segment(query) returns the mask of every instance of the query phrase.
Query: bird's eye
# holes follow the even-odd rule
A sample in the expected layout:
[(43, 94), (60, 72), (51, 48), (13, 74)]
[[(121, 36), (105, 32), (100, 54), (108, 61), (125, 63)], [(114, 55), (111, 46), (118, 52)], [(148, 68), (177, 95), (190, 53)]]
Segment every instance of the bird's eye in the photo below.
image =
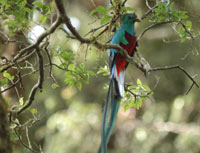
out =
[(128, 17), (129, 21), (131, 18), (129, 15)]

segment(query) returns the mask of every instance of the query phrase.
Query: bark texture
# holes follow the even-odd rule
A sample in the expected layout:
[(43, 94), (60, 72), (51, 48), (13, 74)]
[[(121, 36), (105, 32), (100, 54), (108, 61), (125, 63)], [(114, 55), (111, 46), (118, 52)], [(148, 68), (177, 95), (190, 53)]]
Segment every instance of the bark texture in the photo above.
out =
[(5, 106), (5, 102), (0, 94), (0, 153), (12, 153), (12, 147), (10, 139), (10, 135), (8, 127), (7, 112), (5, 108), (6, 108)]

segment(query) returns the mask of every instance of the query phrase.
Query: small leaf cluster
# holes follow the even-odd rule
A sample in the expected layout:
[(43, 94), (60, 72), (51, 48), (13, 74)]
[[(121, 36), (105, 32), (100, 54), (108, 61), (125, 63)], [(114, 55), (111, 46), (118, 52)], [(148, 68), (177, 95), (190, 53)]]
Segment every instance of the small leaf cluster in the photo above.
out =
[(124, 109), (126, 112), (129, 108), (133, 107), (137, 107), (135, 108), (138, 109), (142, 106), (144, 100), (148, 99), (150, 95), (154, 94), (153, 93), (151, 89), (147, 86), (142, 84), (141, 80), (137, 79), (137, 86), (131, 85), (128, 86), (125, 93), (125, 98), (123, 99)]
[(52, 1), (50, 5), (46, 4), (43, 2), (39, 1), (35, 1), (34, 3), (33, 1), (33, 5), (34, 5), (36, 10), (38, 10), (41, 14), (40, 19), (40, 23), (43, 24), (45, 23), (48, 16), (51, 16), (51, 9), (54, 7), (55, 3), (53, 2)]
[(54, 2), (51, 3), (51, 5), (44, 4), (44, 2), (38, 1), (33, 2), (32, 5), (27, 3), (27, 0), (1, 0), (0, 3), (0, 15), (1, 15), (3, 20), (5, 21), (4, 24), (5, 25), (8, 27), (9, 31), (9, 35), (14, 35), (15, 32), (26, 29), (29, 23), (31, 19), (32, 21), (34, 9), (31, 9), (32, 6), (39, 11), (42, 15), (40, 18), (40, 23), (44, 24), (47, 18), (47, 17), (51, 15), (50, 9), (54, 6)]
[(154, 9), (154, 13), (152, 13), (151, 18), (153, 22), (157, 22), (170, 21), (179, 22), (177, 21), (183, 20), (188, 18), (187, 12), (186, 11), (174, 10), (173, 9), (174, 4), (173, 2), (168, 5), (167, 5), (164, 3), (159, 3), (157, 8)]
[(74, 64), (70, 64), (68, 65), (68, 69), (66, 73), (65, 71), (65, 80), (64, 80), (68, 85), (68, 87), (73, 87), (75, 84), (80, 91), (82, 88), (82, 80), (84, 83), (88, 83), (89, 81), (89, 77), (90, 75), (94, 75), (96, 74), (92, 71), (88, 71), (85, 69), (85, 65), (86, 64), (82, 63), (77, 66)]
[[(127, 13), (128, 11), (132, 11), (133, 13), (134, 9), (133, 8), (124, 6), (121, 6), (122, 1), (119, 1), (119, 4), (114, 1), (112, 3), (113, 5), (109, 8), (107, 9), (103, 6), (99, 6), (94, 9), (90, 12), (90, 15), (98, 14), (102, 15), (102, 17), (100, 23), (102, 24), (106, 24), (104, 23), (110, 22), (113, 17), (113, 16), (111, 15), (116, 14), (116, 10), (119, 10), (118, 13), (123, 14), (123, 13)], [(119, 8), (120, 5), (120, 10)]]
[(4, 21), (4, 25), (7, 25), (10, 32), (10, 33), (8, 34), (13, 35), (14, 32), (24, 29), (27, 27), (28, 20), (29, 16), (31, 19), (33, 15), (33, 10), (27, 7), (27, 1), (25, 0), (1, 0), (0, 3), (0, 12)]
[[(60, 67), (66, 70), (65, 74), (64, 75), (65, 77), (64, 82), (68, 84), (68, 87), (73, 87), (75, 85), (80, 91), (82, 88), (82, 82), (87, 83), (89, 82), (89, 77), (94, 75), (96, 74), (92, 71), (90, 71), (86, 70), (86, 66), (85, 63), (76, 64), (74, 60), (75, 54), (71, 51), (60, 51), (58, 57), (60, 58), (61, 62)], [(59, 85), (55, 83), (53, 85), (52, 83), (52, 88), (56, 88), (60, 86)]]
[[(190, 39), (189, 33), (188, 32), (192, 33), (193, 31), (192, 26), (192, 22), (191, 21), (187, 21), (185, 25), (185, 29), (183, 26), (179, 29), (178, 28), (178, 33), (181, 39), (181, 42), (183, 42), (188, 39)], [(187, 28), (187, 32), (186, 30)]]
[[(174, 10), (173, 9), (174, 4), (173, 2), (168, 5), (167, 5), (164, 3), (159, 3), (157, 8), (154, 9), (154, 13), (152, 13), (151, 18), (152, 21), (155, 22), (161, 22), (170, 21), (178, 23), (183, 20), (189, 19), (186, 11)], [(187, 21), (185, 27), (183, 27), (184, 25), (179, 29), (177, 30), (179, 35), (181, 39), (181, 42), (183, 42), (187, 39), (190, 38), (188, 32), (192, 33), (190, 32), (194, 31), (192, 29), (192, 23), (191, 21)]]
[(109, 76), (110, 74), (110, 73), (109, 69), (107, 65), (103, 66), (105, 67), (100, 67), (98, 71), (97, 70), (97, 74), (102, 74), (104, 76)]
[(14, 80), (14, 76), (13, 76), (9, 73), (6, 71), (4, 71), (1, 77), (0, 84), (0, 86), (5, 86), (8, 82), (9, 80), (12, 81)]

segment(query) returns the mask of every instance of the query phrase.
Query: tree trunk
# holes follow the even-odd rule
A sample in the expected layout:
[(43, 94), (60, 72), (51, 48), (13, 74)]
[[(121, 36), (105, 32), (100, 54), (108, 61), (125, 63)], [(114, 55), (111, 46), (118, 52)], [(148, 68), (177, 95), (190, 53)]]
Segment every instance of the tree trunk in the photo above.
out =
[(10, 139), (10, 135), (8, 127), (7, 112), (5, 108), (6, 108), (5, 105), (5, 101), (3, 99), (1, 93), (0, 95), (0, 153), (12, 153), (12, 147)]

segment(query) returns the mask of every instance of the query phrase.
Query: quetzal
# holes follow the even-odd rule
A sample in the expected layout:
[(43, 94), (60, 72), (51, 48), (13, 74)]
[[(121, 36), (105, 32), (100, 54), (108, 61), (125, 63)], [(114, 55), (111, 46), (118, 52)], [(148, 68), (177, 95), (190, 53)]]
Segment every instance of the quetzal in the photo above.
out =
[[(106, 99), (103, 116), (102, 130), (101, 141), (101, 145), (99, 149), (99, 153), (106, 153), (107, 151), (107, 144), (112, 133), (112, 131), (114, 127), (117, 115), (120, 104), (120, 100), (124, 97), (124, 86), (125, 72), (126, 68), (128, 65), (128, 63), (124, 57), (118, 52), (114, 49), (110, 49), (109, 52), (109, 66), (111, 75), (110, 80), (109, 87)], [(136, 51), (137, 41), (134, 25), (135, 22), (140, 21), (135, 14), (126, 14), (122, 16), (121, 21), (121, 26), (115, 33), (112, 39), (111, 43), (120, 45), (121, 47), (127, 51), (130, 56), (133, 56), (135, 51)]]

